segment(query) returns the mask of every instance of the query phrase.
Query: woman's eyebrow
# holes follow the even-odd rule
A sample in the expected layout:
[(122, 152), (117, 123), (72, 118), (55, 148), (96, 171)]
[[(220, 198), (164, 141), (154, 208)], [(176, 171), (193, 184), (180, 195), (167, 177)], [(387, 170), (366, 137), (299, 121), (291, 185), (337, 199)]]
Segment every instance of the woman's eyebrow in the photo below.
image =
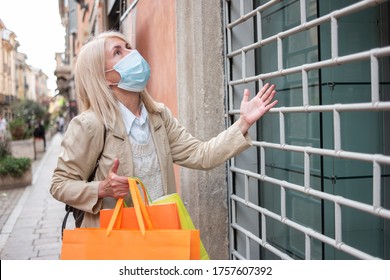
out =
[(120, 49), (123, 47), (120, 45), (114, 45), (112, 48), (112, 50)]

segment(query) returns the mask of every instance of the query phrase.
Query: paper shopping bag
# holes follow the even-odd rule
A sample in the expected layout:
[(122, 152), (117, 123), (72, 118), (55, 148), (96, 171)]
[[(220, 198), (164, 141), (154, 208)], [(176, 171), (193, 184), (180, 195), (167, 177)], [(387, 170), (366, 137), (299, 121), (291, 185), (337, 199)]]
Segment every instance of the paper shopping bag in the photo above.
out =
[(61, 260), (188, 260), (195, 259), (199, 260), (200, 256), (200, 240), (199, 231), (189, 230), (146, 230), (144, 237), (141, 232), (137, 230), (123, 229), (113, 229), (108, 237), (106, 233), (106, 229), (95, 229), (77, 228), (73, 230), (65, 230), (63, 240), (61, 255)]
[(131, 260), (177, 260), (200, 259), (200, 235), (198, 230), (188, 230), (174, 229), (168, 230), (154, 229), (152, 222), (144, 204), (139, 202), (141, 196), (137, 187), (137, 181), (129, 177), (129, 186), (133, 201), (135, 214), (138, 224), (138, 229), (115, 229), (114, 226), (121, 210), (123, 207), (123, 198), (118, 200), (107, 229), (99, 228), (78, 228), (71, 230), (65, 229), (63, 239), (61, 254), (61, 259), (67, 259), (78, 260), (82, 259), (95, 260), (118, 260), (122, 259)]
[[(175, 194), (170, 194), (157, 199), (152, 202), (152, 205), (162, 205), (172, 203), (172, 202), (176, 204), (178, 210), (181, 226), (182, 229), (187, 230), (195, 229), (195, 227), (189, 214), (179, 194), (177, 193), (173, 193)], [(203, 260), (208, 260), (210, 259), (208, 254), (201, 240), (200, 242), (200, 259)]]
[[(149, 205), (149, 202), (146, 198), (143, 202), (147, 212), (149, 216), (154, 229), (181, 229), (180, 219), (178, 213), (177, 205), (175, 202), (156, 205)], [(120, 228), (135, 229), (139, 229), (135, 211), (134, 207), (123, 207), (122, 203), (116, 223), (114, 224), (114, 228), (118, 229)], [(105, 209), (100, 211), (100, 228), (107, 228), (114, 211), (114, 209)], [(146, 197), (146, 189), (142, 182), (139, 179), (137, 182), (140, 186), (143, 191), (145, 197)]]

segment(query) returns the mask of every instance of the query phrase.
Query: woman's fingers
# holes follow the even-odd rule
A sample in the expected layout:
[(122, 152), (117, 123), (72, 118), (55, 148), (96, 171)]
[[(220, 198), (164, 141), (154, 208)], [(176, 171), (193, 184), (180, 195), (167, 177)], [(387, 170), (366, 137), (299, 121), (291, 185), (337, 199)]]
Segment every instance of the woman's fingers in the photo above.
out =
[(117, 158), (115, 158), (112, 166), (110, 170), (110, 173), (115, 173), (116, 175), (119, 165), (119, 159)]
[(272, 85), (270, 86), (268, 82), (258, 93), (257, 95), (264, 103), (270, 102), (269, 98), (272, 94), (274, 92), (275, 86), (276, 85)]
[(271, 102), (273, 101), (271, 100), (273, 100), (276, 93), (276, 92), (273, 87), (271, 92), (270, 92), (265, 100), (263, 98), (263, 102), (267, 104)]
[(269, 104), (265, 107), (266, 111), (267, 112), (275, 106), (278, 102), (276, 99), (274, 102), (273, 100), (273, 102)]

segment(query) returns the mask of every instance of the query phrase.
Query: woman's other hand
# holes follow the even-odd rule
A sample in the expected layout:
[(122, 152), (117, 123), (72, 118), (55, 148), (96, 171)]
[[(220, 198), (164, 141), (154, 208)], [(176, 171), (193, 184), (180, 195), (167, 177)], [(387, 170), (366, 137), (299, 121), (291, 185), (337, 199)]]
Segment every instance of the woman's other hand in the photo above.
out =
[(113, 165), (110, 170), (105, 180), (100, 182), (98, 194), (99, 198), (108, 197), (112, 197), (117, 199), (126, 196), (129, 192), (128, 178), (124, 176), (118, 176), (117, 173), (118, 168), (119, 164), (119, 159), (115, 159)]

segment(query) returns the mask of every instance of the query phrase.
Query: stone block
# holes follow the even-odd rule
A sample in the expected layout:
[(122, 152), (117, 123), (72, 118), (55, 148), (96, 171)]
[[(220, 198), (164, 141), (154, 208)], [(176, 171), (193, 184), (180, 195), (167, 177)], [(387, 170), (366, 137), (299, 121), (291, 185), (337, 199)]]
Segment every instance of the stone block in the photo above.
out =
[(13, 140), (9, 143), (12, 156), (16, 157), (17, 158), (25, 157), (29, 158), (33, 160), (35, 159), (35, 150), (33, 137), (29, 139), (21, 140)]
[(0, 176), (0, 189), (12, 188), (17, 187), (23, 187), (28, 186), (32, 184), (32, 169), (31, 167), (20, 177), (14, 177), (9, 175), (5, 176)]

